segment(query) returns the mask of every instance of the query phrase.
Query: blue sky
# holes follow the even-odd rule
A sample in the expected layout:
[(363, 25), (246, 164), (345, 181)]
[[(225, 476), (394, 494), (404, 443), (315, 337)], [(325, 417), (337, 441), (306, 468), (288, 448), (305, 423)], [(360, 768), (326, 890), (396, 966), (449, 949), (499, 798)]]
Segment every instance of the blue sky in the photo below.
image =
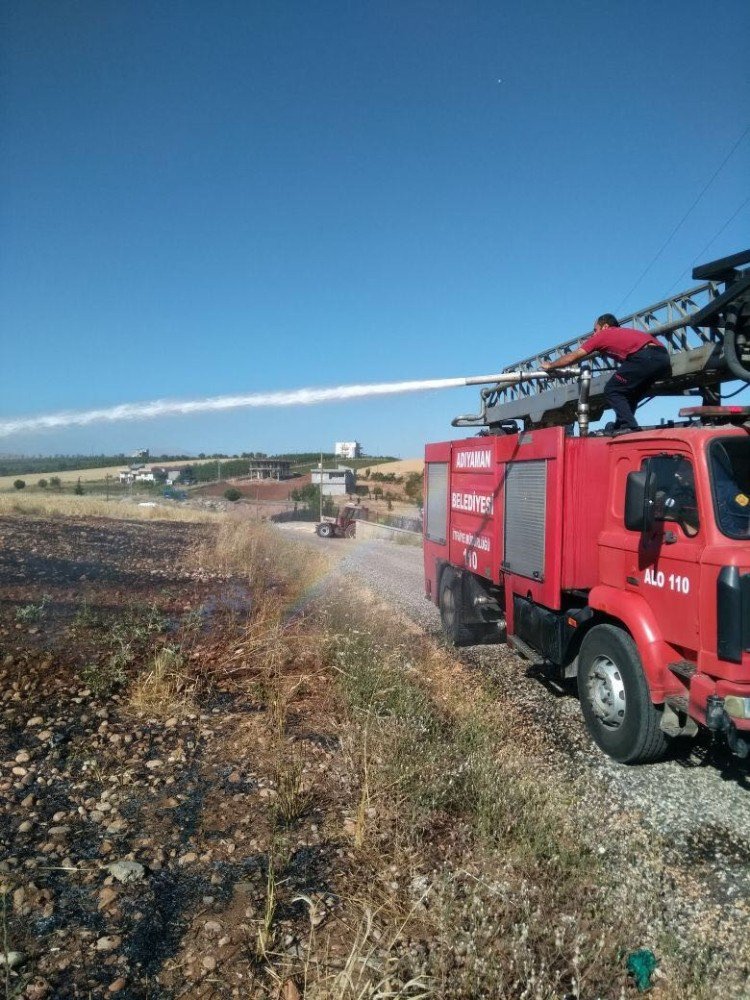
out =
[[(166, 397), (183, 399), (277, 389), (480, 374), (587, 330), (601, 311), (627, 312), (691, 285), (690, 265), (750, 246), (750, 191), (750, 136), (746, 136), (636, 289), (624, 298), (748, 126), (750, 7), (744, 0), (649, 2), (492, 3), (486, 2), (129, 2), (125, 0), (15, 1), (0, 12), (0, 135), (0, 312), (3, 372), (0, 418)], [(331, 449), (335, 440), (361, 440), (369, 454), (420, 455), (425, 441), (455, 436), (449, 419), (478, 406), (475, 390), (450, 391), (290, 410), (246, 410), (17, 435), (0, 441), (4, 452), (220, 451)]]

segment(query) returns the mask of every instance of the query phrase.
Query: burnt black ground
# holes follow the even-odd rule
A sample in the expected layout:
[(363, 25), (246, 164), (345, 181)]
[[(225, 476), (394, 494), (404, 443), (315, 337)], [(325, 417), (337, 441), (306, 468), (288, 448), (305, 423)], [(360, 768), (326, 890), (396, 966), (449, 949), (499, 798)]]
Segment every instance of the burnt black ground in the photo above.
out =
[[(251, 735), (235, 748), (232, 740), (267, 712), (252, 692), (216, 682), (217, 669), (239, 644), (254, 601), (245, 581), (200, 570), (195, 553), (212, 535), (212, 525), (26, 517), (0, 519), (0, 881), (5, 889), (8, 948), (24, 953), (24, 962), (12, 975), (9, 995), (62, 1000), (116, 995), (124, 1000), (169, 1000), (185, 993), (187, 955), (195, 953), (194, 996), (231, 996), (229, 979), (216, 980), (204, 995), (200, 957), (217, 950), (202, 929), (207, 920), (225, 924), (227, 953), (238, 968), (253, 969), (256, 958), (238, 929), (244, 911), (264, 912), (270, 863), (267, 842), (269, 770)], [(293, 846), (272, 861), (280, 889), (275, 921), (289, 936), (309, 922), (303, 895), (335, 901), (335, 888), (342, 866), (340, 845), (328, 835), (310, 841), (293, 823), (287, 833)], [(130, 703), (128, 683), (164, 648), (177, 650), (201, 685), (195, 708), (175, 719), (139, 717)], [(310, 757), (324, 759), (337, 753), (339, 741), (313, 718), (301, 717), (295, 738)], [(143, 879), (120, 885), (105, 866), (123, 858), (143, 865)], [(112, 657), (127, 648), (121, 676), (111, 670)], [(322, 822), (322, 812), (315, 806), (299, 823)]]

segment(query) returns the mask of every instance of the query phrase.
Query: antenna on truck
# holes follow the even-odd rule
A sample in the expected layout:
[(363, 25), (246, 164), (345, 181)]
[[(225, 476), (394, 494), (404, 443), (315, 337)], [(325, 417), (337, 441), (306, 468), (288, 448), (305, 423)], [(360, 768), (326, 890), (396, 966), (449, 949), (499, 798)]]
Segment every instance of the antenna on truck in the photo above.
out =
[[(750, 382), (750, 266), (750, 249), (694, 268), (692, 277), (704, 283), (622, 318), (619, 325), (635, 327), (663, 339), (670, 356), (672, 374), (651, 387), (651, 395), (699, 395), (706, 406), (719, 403), (721, 383), (738, 379)], [(587, 433), (589, 418), (598, 419), (604, 409), (603, 388), (611, 370), (603, 358), (593, 355), (581, 369), (558, 369), (548, 373), (539, 366), (577, 349), (590, 334), (584, 334), (520, 361), (503, 370), (495, 383), (489, 386), (490, 378), (467, 380), (467, 384), (486, 383), (480, 393), (481, 413), (456, 417), (451, 424), (456, 427), (481, 426), (498, 432), (510, 421), (522, 421), (525, 428), (563, 425), (578, 421), (581, 434)]]

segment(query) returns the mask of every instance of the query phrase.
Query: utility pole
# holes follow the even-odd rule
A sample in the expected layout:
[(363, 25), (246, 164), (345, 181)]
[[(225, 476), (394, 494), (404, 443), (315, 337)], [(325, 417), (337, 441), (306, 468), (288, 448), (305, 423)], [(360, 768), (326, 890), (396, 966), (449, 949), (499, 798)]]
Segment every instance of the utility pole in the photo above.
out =
[(320, 464), (319, 468), (320, 472), (319, 477), (319, 519), (322, 523), (323, 517), (323, 492), (322, 488), (323, 484), (323, 454), (321, 451), (320, 456)]

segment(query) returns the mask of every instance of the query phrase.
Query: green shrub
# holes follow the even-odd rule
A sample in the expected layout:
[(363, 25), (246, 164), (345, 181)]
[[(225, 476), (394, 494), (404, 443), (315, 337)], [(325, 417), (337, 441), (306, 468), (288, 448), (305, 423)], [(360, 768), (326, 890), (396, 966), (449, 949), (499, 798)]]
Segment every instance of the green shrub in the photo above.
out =
[(236, 487), (231, 487), (224, 491), (223, 495), (225, 499), (231, 502), (235, 502), (242, 497), (242, 493)]
[(16, 490), (20, 490), (24, 489), (26, 485), (25, 481), (20, 479), (16, 479), (13, 484)]

